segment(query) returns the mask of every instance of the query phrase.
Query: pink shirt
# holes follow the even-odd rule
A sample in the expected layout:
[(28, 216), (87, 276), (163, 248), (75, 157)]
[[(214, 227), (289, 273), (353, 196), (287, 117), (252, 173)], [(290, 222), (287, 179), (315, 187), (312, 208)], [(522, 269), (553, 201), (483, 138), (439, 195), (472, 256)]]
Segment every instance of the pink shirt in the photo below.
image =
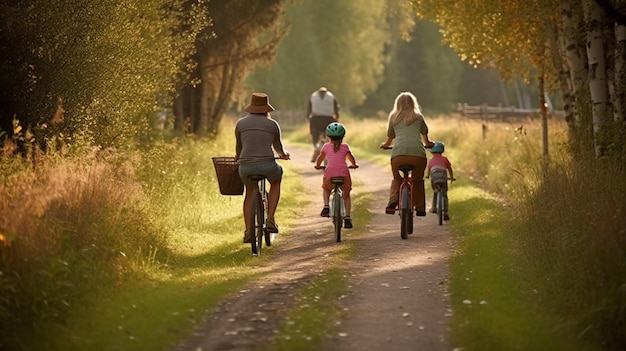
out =
[(333, 142), (327, 143), (323, 146), (321, 151), (325, 153), (327, 159), (327, 163), (326, 168), (324, 173), (324, 177), (327, 178), (331, 177), (338, 176), (350, 177), (350, 173), (346, 161), (347, 156), (351, 151), (348, 145), (344, 143), (341, 144), (339, 150), (335, 153)]
[(431, 169), (436, 168), (448, 169), (451, 165), (451, 164), (448, 159), (444, 156), (440, 154), (433, 154), (433, 157), (429, 160), (428, 165)]

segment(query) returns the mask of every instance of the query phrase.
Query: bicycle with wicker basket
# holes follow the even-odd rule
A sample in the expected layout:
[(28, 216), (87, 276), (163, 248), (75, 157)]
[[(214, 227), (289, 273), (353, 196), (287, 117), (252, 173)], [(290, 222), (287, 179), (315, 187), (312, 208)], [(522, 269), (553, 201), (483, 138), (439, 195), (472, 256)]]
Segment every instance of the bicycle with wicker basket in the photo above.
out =
[[(249, 223), (252, 237), (250, 241), (252, 254), (258, 257), (261, 253), (263, 241), (267, 247), (271, 246), (275, 234), (269, 231), (266, 223), (266, 219), (268, 215), (268, 193), (266, 187), (266, 178), (262, 175), (249, 175), (248, 178), (254, 185), (253, 194), (250, 202)], [(233, 157), (213, 157), (213, 162), (218, 176), (218, 180), (220, 187), (220, 192), (224, 195), (242, 195), (244, 190), (244, 186), (238, 172), (238, 164)]]

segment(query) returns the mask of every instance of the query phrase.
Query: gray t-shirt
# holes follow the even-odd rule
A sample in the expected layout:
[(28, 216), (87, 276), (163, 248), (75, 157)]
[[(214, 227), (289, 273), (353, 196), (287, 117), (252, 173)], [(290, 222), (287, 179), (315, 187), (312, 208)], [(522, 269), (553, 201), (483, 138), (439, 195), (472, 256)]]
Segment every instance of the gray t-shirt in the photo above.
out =
[(281, 138), (281, 130), (279, 124), (273, 119), (262, 114), (250, 114), (238, 120), (235, 127), (236, 145), (236, 155), (238, 156), (240, 164), (252, 164), (269, 162), (274, 161), (275, 155), (273, 149), (279, 154), (284, 154)]

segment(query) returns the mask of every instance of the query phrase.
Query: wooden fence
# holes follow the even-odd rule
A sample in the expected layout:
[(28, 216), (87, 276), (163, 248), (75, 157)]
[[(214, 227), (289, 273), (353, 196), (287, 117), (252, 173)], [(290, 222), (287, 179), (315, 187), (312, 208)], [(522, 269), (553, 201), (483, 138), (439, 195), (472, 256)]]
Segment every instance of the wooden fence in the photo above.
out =
[[(484, 120), (493, 119), (524, 118), (536, 116), (540, 116), (540, 109), (524, 109), (512, 107), (491, 106), (483, 105), (473, 106), (463, 103), (458, 103), (456, 111), (467, 118), (480, 119)], [(564, 111), (555, 110), (549, 112), (549, 116), (564, 117)]]

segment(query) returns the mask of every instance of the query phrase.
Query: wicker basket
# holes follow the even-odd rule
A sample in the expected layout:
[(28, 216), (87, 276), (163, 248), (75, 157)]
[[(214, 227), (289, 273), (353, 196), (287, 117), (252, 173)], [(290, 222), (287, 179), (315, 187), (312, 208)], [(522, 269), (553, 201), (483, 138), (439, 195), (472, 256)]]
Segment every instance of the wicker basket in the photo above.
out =
[(218, 180), (221, 195), (242, 195), (244, 191), (244, 185), (238, 173), (238, 165), (233, 157), (212, 157), (213, 162)]

